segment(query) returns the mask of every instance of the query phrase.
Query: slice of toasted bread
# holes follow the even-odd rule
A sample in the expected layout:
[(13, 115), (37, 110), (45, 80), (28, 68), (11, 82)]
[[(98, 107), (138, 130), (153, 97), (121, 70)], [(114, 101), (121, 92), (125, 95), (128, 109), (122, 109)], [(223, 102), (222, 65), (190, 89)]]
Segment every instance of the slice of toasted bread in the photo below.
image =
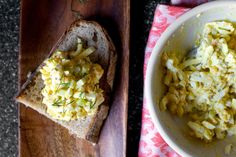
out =
[(94, 115), (87, 116), (86, 118), (82, 119), (68, 121), (64, 121), (53, 119), (46, 111), (46, 105), (42, 103), (43, 95), (42, 97), (41, 90), (43, 89), (44, 85), (39, 69), (42, 67), (42, 63), (29, 78), (23, 86), (16, 98), (17, 101), (26, 105), (27, 106), (32, 108), (52, 120), (66, 128), (73, 134), (77, 134), (77, 137), (82, 138), (94, 143), (98, 142), (99, 133), (104, 120), (107, 116), (109, 109), (109, 98), (111, 90), (113, 86), (113, 82), (115, 73), (115, 69), (117, 58), (117, 56), (114, 45), (107, 33), (98, 23), (92, 21), (78, 20), (73, 23), (70, 27), (59, 40), (52, 50), (49, 56), (56, 50), (69, 51), (75, 48), (77, 43), (77, 39), (79, 36), (82, 40), (86, 41), (88, 46), (95, 46), (96, 50), (90, 57), (91, 61), (99, 64), (103, 67), (104, 71), (103, 76), (100, 81), (100, 86), (104, 91), (104, 96), (105, 100), (99, 107), (97, 111)]

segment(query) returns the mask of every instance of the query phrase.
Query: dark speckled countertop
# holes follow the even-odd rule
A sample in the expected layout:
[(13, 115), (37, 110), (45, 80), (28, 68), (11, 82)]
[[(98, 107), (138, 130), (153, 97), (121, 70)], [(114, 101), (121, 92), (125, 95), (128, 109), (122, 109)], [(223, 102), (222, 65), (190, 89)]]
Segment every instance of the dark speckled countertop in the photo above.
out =
[[(13, 98), (17, 91), (17, 77), (19, 42), (19, 24), (20, 4), (19, 0), (0, 0), (0, 81), (1, 79), (0, 88), (0, 157), (13, 157), (17, 156), (17, 125), (18, 127), (17, 118), (17, 105), (12, 98)], [(131, 0), (131, 43), (130, 66), (130, 75), (129, 98), (128, 125), (127, 156), (137, 156), (139, 139), (140, 135), (141, 121), (142, 97), (143, 93), (143, 69), (144, 51), (155, 8), (158, 3), (167, 3), (169, 0)]]

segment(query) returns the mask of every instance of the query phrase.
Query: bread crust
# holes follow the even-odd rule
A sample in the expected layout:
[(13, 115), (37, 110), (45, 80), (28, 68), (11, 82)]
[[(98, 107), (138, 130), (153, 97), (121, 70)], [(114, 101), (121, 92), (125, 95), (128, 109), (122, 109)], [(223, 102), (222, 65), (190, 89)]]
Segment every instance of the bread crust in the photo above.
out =
[(39, 65), (37, 69), (31, 75), (28, 79), (23, 85), (16, 97), (16, 101), (20, 102), (44, 115), (50, 119), (68, 129), (73, 134), (77, 135), (77, 137), (82, 138), (91, 142), (95, 144), (98, 140), (100, 131), (103, 123), (107, 116), (109, 111), (110, 97), (111, 92), (113, 87), (113, 83), (115, 75), (115, 70), (117, 59), (117, 55), (115, 47), (111, 39), (105, 29), (96, 22), (92, 21), (78, 20), (73, 22), (69, 28), (61, 37), (52, 49), (49, 54), (47, 58), (49, 57), (58, 49), (63, 51), (73, 49), (77, 41), (76, 39), (79, 37), (86, 41), (89, 46), (94, 46), (98, 49), (93, 54), (91, 60), (101, 65), (104, 69), (104, 73), (100, 81), (100, 86), (104, 91), (104, 96), (105, 100), (99, 107), (96, 113), (92, 116), (88, 116), (84, 119), (73, 120), (68, 122), (64, 121), (57, 120), (52, 118), (47, 114), (46, 109), (46, 105), (42, 103), (42, 97), (41, 91), (44, 86), (39, 70), (43, 65), (43, 63)]

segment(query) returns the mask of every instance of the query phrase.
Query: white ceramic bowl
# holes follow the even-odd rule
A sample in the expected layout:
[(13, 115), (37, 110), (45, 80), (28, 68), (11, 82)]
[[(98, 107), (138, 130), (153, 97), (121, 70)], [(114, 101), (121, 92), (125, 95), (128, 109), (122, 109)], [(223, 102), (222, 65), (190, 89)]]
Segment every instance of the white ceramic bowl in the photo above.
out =
[(158, 41), (153, 51), (148, 64), (146, 81), (145, 82), (146, 86), (145, 91), (147, 98), (147, 102), (149, 105), (150, 112), (155, 125), (163, 138), (174, 150), (184, 157), (188, 156), (205, 157), (215, 157), (228, 156), (224, 154), (224, 149), (227, 144), (233, 144), (234, 148), (229, 156), (236, 157), (236, 137), (228, 137), (223, 140), (218, 140), (211, 143), (207, 144), (189, 136), (189, 131), (186, 123), (186, 119), (177, 117), (172, 115), (167, 111), (162, 113), (159, 109), (158, 103), (162, 97), (164, 93), (165, 87), (162, 81), (163, 75), (161, 64), (160, 62), (161, 54), (165, 51), (176, 53), (176, 52), (183, 56), (193, 47), (198, 35), (202, 30), (205, 23), (207, 22), (219, 20), (229, 20), (236, 23), (236, 1), (214, 1), (199, 6), (189, 11), (180, 17), (172, 24), (166, 30)]

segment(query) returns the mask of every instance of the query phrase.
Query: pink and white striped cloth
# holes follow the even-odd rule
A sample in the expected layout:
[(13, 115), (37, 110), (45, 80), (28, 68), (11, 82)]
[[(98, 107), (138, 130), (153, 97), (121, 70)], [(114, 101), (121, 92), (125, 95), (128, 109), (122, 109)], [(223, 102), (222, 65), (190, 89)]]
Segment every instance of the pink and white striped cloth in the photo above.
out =
[[(167, 145), (158, 132), (151, 118), (146, 100), (145, 91), (144, 93), (143, 103), (142, 118), (142, 123), (141, 136), (139, 144), (139, 149), (138, 156), (141, 157), (180, 157), (172, 148)], [(181, 15), (190, 9), (186, 8), (173, 6), (162, 5), (158, 5), (155, 11), (155, 14), (152, 26), (150, 31), (148, 40), (145, 52), (144, 69), (144, 79), (145, 81), (146, 70), (148, 61), (150, 57), (152, 51), (156, 43), (166, 28), (176, 19)], [(205, 0), (197, 0), (201, 3), (207, 1)], [(174, 1), (181, 1), (179, 0), (172, 0), (172, 5)], [(196, 5), (196, 1), (191, 2), (195, 2), (191, 4)], [(189, 1), (183, 0), (181, 0), (189, 3), (190, 5)]]

